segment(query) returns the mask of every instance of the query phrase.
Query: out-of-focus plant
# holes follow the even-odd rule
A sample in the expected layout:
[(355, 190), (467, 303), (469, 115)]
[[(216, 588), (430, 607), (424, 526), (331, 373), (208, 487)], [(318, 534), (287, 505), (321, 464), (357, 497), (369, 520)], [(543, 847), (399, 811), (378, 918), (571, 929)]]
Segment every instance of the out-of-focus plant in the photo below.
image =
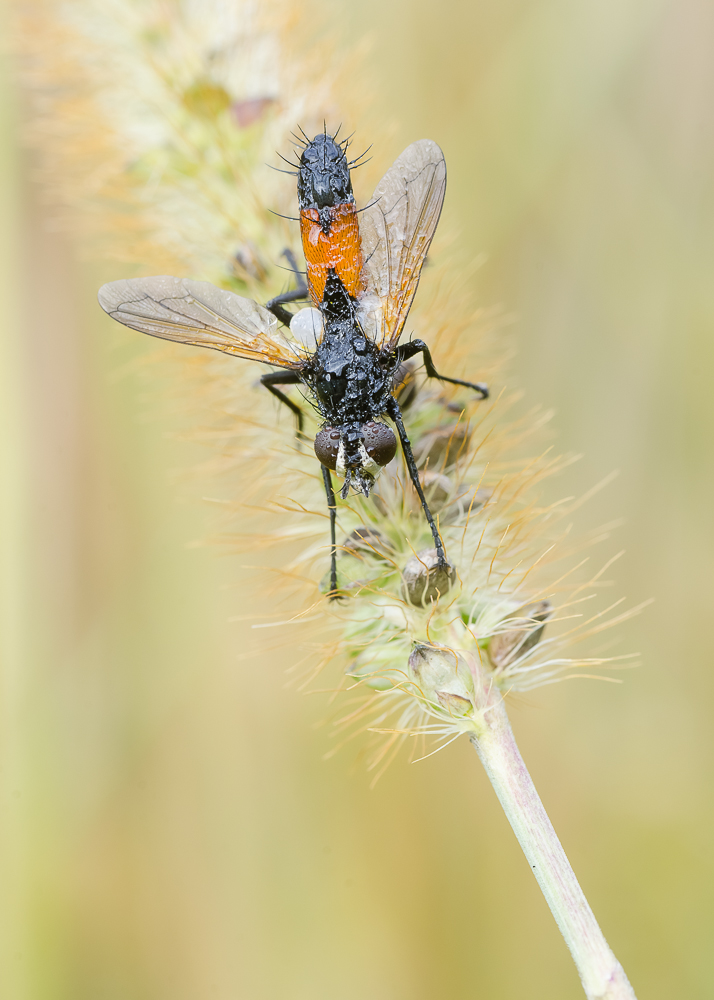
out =
[[(234, 546), (273, 545), (276, 584), (266, 586), (266, 598), (290, 608), (290, 643), (301, 630), (292, 668), (307, 685), (328, 667), (332, 686), (347, 692), (337, 702), (335, 726), (339, 739), (373, 739), (371, 765), (377, 777), (404, 741), (425, 755), (464, 734), (473, 742), (573, 955), (588, 998), (633, 997), (624, 973), (608, 947), (557, 840), (514, 742), (504, 706), (509, 694), (617, 664), (601, 655), (573, 656), (569, 648), (625, 617), (615, 606), (590, 610), (601, 574), (582, 577), (584, 559), (568, 538), (572, 500), (543, 507), (537, 485), (564, 464), (548, 452), (522, 457), (542, 429), (543, 415), (508, 416), (513, 400), (473, 401), (465, 391), (424, 385), (413, 371), (402, 397), (422, 483), (449, 555), (449, 568), (438, 567), (429, 530), (400, 458), (389, 464), (369, 501), (357, 496), (339, 503), (340, 552), (338, 570), (343, 601), (327, 601), (327, 520), (319, 466), (307, 447), (295, 442), (288, 421), (276, 424), (270, 399), (255, 389), (252, 365), (198, 352), (185, 362), (192, 386), (218, 417), (206, 434), (213, 452), (201, 475), (219, 475), (230, 495), (224, 507), (242, 526), (227, 536)], [(82, 230), (87, 246), (124, 266), (125, 274), (166, 272), (204, 279), (264, 302), (288, 283), (279, 262), (285, 247), (297, 251), (297, 231), (282, 216), (293, 215), (294, 191), (285, 176), (265, 169), (299, 122), (308, 134), (339, 118), (333, 85), (338, 65), (293, 40), (297, 15), (290, 3), (114, 1), (45, 4), (35, 0), (19, 10), (17, 40), (25, 81), (34, 102), (29, 137), (42, 151), (43, 173), (69, 223)], [(462, 281), (450, 282), (437, 254), (421, 289), (410, 326), (436, 346), (444, 371), (463, 368), (463, 345), (488, 328), (488, 317), (473, 313)]]

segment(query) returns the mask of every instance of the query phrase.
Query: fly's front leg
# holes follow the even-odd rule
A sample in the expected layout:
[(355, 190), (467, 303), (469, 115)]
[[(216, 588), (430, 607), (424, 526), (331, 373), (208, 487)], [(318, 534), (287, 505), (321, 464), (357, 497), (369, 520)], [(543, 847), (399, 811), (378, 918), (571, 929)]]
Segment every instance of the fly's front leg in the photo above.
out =
[(329, 595), (331, 601), (340, 598), (337, 589), (336, 550), (336, 500), (329, 469), (321, 464), (324, 485), (326, 493), (330, 519), (331, 558), (330, 581), (330, 590)]
[(417, 467), (403, 421), (399, 405), (395, 399), (391, 397), (388, 404), (388, 411), (397, 428), (410, 477), (419, 497), (425, 516), (431, 530), (438, 559), (439, 566), (443, 567), (447, 565), (445, 552), (441, 538), (425, 497), (420, 480)]
[(284, 308), (284, 304), (307, 299), (309, 295), (307, 286), (302, 272), (298, 270), (297, 263), (291, 250), (287, 249), (282, 252), (288, 262), (290, 269), (296, 276), (296, 289), (290, 292), (286, 292), (279, 295), (267, 302), (265, 307), (284, 325), (289, 326), (293, 314)]
[(427, 376), (457, 385), (461, 385), (472, 389), (479, 393), (482, 399), (488, 398), (489, 392), (487, 385), (483, 383), (474, 383), (445, 376), (438, 373), (435, 367), (428, 347), (424, 341), (418, 339), (398, 347), (395, 353), (399, 362), (410, 359), (420, 352), (423, 356), (424, 364)]
[(289, 385), (300, 384), (302, 380), (297, 372), (293, 371), (277, 371), (267, 373), (261, 376), (260, 382), (264, 386), (285, 405), (294, 413), (297, 419), (297, 426), (298, 434), (302, 433), (304, 416), (302, 410), (284, 393), (279, 390), (276, 386), (281, 385)]

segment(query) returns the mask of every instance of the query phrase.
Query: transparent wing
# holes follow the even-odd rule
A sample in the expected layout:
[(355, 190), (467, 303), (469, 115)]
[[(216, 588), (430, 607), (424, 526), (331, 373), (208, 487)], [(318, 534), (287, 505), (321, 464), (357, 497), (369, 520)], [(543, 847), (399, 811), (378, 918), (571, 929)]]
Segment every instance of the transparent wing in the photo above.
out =
[(390, 349), (395, 346), (401, 334), (418, 285), (421, 271), (440, 216), (446, 188), (446, 166), (442, 150), (432, 140), (420, 140), (409, 146), (397, 159), (377, 186), (369, 207), (360, 214), (360, 230), (364, 260), (363, 279), (364, 291), (360, 299), (360, 318), (365, 332), (381, 347)]
[(293, 344), (277, 330), (277, 320), (268, 310), (253, 301), (205, 282), (166, 276), (117, 280), (102, 286), (98, 294), (99, 305), (114, 319), (131, 328), (153, 336), (194, 346), (208, 347), (225, 353), (286, 368), (300, 368), (304, 362), (306, 350), (299, 344)]

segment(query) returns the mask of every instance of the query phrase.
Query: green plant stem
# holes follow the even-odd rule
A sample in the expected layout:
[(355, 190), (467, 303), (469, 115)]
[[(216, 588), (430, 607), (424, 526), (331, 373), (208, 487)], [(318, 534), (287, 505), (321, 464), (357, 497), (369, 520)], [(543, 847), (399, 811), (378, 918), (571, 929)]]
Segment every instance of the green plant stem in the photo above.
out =
[(492, 697), (478, 732), (470, 736), (501, 804), (576, 964), (588, 1000), (635, 1000), (635, 995), (624, 971), (609, 947), (578, 882), (549, 819), (518, 749), (502, 699)]

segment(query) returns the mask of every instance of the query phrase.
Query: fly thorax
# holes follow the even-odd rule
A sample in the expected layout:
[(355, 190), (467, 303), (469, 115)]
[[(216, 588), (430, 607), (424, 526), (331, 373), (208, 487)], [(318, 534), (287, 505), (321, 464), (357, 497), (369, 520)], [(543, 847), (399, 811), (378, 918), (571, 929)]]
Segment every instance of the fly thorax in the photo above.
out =
[(321, 403), (323, 403), (328, 411), (334, 408), (345, 395), (348, 385), (348, 378), (339, 370), (337, 371), (324, 371), (318, 374), (315, 380), (315, 391)]
[(341, 335), (349, 337), (355, 326), (356, 305), (336, 270), (330, 268), (326, 276), (322, 300), (319, 306), (326, 323), (335, 327), (337, 333), (337, 325), (342, 325), (344, 331)]
[(337, 406), (347, 392), (354, 365), (355, 356), (348, 330), (342, 330), (343, 324), (332, 323), (327, 327), (316, 355), (316, 371), (314, 385), (318, 397), (328, 410)]
[(311, 208), (321, 209), (354, 200), (352, 192), (349, 167), (345, 153), (345, 148), (335, 142), (334, 138), (326, 134), (318, 134), (312, 141), (308, 142), (300, 157), (300, 166), (298, 174), (298, 198), (302, 209)]

